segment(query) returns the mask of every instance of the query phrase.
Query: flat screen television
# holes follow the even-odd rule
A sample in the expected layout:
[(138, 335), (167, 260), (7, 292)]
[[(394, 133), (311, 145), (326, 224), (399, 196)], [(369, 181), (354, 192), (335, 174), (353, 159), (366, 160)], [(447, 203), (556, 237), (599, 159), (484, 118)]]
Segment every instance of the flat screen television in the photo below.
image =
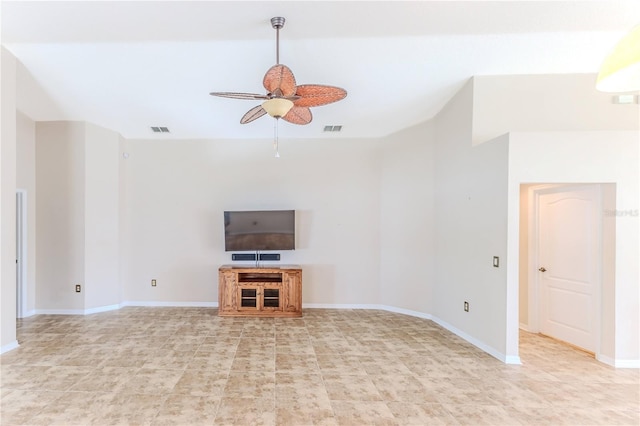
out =
[(270, 210), (266, 211), (224, 211), (225, 251), (242, 251), (295, 250), (295, 210)]

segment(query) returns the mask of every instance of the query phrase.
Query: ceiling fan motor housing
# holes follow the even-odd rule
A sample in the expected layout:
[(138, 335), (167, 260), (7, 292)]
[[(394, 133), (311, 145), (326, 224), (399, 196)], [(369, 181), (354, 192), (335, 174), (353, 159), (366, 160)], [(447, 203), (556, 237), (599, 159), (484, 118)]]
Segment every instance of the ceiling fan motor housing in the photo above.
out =
[(285, 23), (285, 18), (283, 17), (272, 17), (271, 20), (272, 27), (275, 29), (282, 29)]

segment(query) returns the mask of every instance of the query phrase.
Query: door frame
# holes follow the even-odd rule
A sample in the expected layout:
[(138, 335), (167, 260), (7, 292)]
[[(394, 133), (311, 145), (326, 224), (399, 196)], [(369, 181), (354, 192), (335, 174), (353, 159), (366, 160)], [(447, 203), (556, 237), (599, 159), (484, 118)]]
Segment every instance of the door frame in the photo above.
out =
[(16, 189), (16, 318), (24, 318), (27, 314), (27, 246), (27, 194), (26, 190)]
[(527, 273), (528, 285), (528, 331), (535, 333), (540, 333), (540, 294), (541, 290), (540, 275), (537, 269), (539, 265), (539, 247), (538, 243), (539, 223), (539, 199), (541, 195), (566, 191), (587, 187), (596, 190), (599, 215), (596, 219), (596, 240), (597, 248), (596, 281), (593, 292), (595, 311), (594, 329), (595, 337), (595, 358), (599, 358), (601, 352), (602, 332), (602, 325), (603, 259), (603, 220), (604, 206), (602, 185), (597, 183), (553, 183), (528, 186), (528, 206), (529, 210), (528, 231), (528, 269)]

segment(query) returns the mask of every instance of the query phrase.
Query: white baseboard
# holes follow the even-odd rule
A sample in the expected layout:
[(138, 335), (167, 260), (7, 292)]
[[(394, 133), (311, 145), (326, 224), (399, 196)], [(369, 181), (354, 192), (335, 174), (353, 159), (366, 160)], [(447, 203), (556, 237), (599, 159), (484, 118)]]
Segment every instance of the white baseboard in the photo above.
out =
[(15, 340), (12, 342), (7, 344), (0, 347), (0, 354), (10, 351), (19, 347), (19, 344), (17, 340)]
[(506, 364), (513, 364), (520, 365), (522, 364), (519, 356), (515, 356), (503, 354), (503, 353), (471, 336), (437, 317), (433, 317), (432, 320), (444, 328), (460, 337)]
[(597, 360), (612, 367), (615, 367), (615, 359), (601, 354), (596, 354), (595, 356), (596, 360)]
[(530, 332), (532, 332), (529, 329), (528, 324), (523, 323), (519, 323), (519, 328), (525, 331)]
[(312, 309), (384, 309), (380, 305), (366, 304), (333, 304), (311, 303), (303, 303), (302, 307), (303, 309), (307, 308)]
[(87, 309), (84, 310), (84, 315), (86, 315), (103, 312), (115, 310), (117, 310), (121, 308), (121, 304), (117, 304), (113, 305), (110, 305), (98, 307)]
[(520, 357), (518, 356), (505, 356), (504, 360), (502, 361), (506, 364), (517, 365), (522, 365), (522, 362)]
[(39, 314), (37, 315), (88, 315), (96, 313), (104, 312), (108, 311), (117, 310), (121, 308), (121, 304), (115, 304), (113, 305), (109, 305), (86, 309), (37, 309), (28, 316)]
[(380, 309), (391, 312), (403, 314), (424, 319), (431, 320), (433, 319), (431, 314), (399, 308), (391, 306), (386, 306), (384, 305), (379, 308)]
[(85, 313), (84, 309), (36, 309), (35, 312), (36, 315), (84, 315)]
[(214, 307), (212, 308), (218, 307), (218, 302), (176, 302), (154, 301), (125, 301), (120, 304), (120, 307), (130, 306), (141, 307)]
[(615, 368), (623, 368), (636, 369), (640, 369), (640, 360), (625, 360), (615, 359), (601, 354), (597, 354), (595, 358), (599, 361)]
[(27, 318), (37, 314), (37, 311), (35, 310), (30, 310), (25, 312), (21, 318)]
[(636, 369), (640, 369), (640, 360), (636, 359), (626, 360), (622, 360), (616, 359), (615, 362), (615, 368), (625, 368)]
[(398, 313), (421, 318), (431, 320), (431, 315), (429, 314), (386, 305), (368, 304), (325, 304), (309, 303), (307, 304), (303, 304), (303, 309), (364, 309), (381, 310)]
[(32, 312), (29, 316), (38, 314), (41, 315), (87, 315), (115, 310), (128, 306), (151, 307), (218, 307), (218, 302), (170, 302), (148, 301), (126, 301), (119, 304), (109, 305), (87, 309), (38, 309)]

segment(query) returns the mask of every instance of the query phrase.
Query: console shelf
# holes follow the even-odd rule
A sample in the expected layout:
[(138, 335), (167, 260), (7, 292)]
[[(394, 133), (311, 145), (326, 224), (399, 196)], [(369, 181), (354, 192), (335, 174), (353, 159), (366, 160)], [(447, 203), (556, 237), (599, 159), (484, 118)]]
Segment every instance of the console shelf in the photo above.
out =
[(289, 266), (254, 268), (225, 265), (219, 268), (219, 316), (289, 317), (302, 317), (302, 269), (298, 266)]

